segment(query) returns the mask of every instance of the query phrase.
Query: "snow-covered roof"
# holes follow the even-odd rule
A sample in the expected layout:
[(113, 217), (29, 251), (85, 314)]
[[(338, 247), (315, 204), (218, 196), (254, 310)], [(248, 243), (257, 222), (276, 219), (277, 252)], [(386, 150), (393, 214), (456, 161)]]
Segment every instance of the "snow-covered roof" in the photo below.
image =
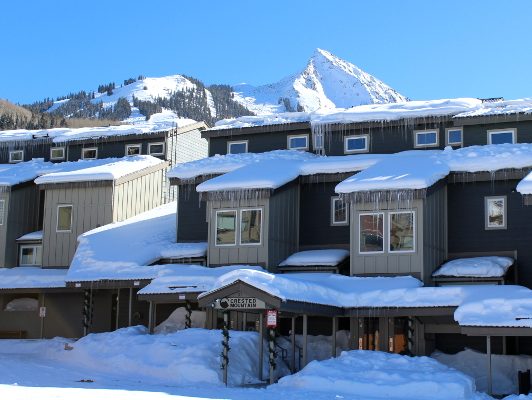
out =
[(46, 162), (42, 159), (35, 159), (26, 162), (22, 162), (15, 164), (0, 164), (0, 186), (11, 186), (22, 183), (31, 181), (46, 172), (54, 170), (54, 163)]
[(207, 267), (195, 265), (174, 265), (172, 270), (168, 270), (161, 274), (145, 287), (138, 292), (139, 295), (154, 294), (165, 294), (191, 292), (204, 292), (210, 290), (219, 277), (229, 272), (244, 268), (259, 271), (264, 271), (261, 267), (257, 266), (241, 265), (236, 265), (217, 267)]
[(35, 241), (42, 240), (43, 236), (43, 232), (41, 229), (40, 231), (36, 231), (34, 232), (28, 233), (18, 238), (17, 241)]
[(152, 116), (149, 121), (140, 121), (135, 124), (128, 124), (104, 127), (64, 128), (58, 128), (38, 130), (24, 130), (24, 129), (0, 131), (0, 142), (23, 141), (42, 138), (49, 138), (56, 143), (89, 139), (95, 139), (113, 136), (119, 136), (141, 134), (154, 133), (182, 127), (195, 123), (196, 121), (189, 119), (180, 119), (173, 113), (167, 112)]
[(336, 266), (349, 257), (349, 251), (344, 249), (324, 249), (322, 250), (310, 250), (298, 252), (293, 254), (279, 264), (279, 266), (310, 266), (314, 265), (323, 266)]
[(524, 99), (489, 101), (483, 102), (481, 107), (469, 111), (465, 111), (456, 115), (455, 118), (490, 116), (516, 114), (528, 114), (532, 113), (532, 98), (524, 98)]
[(65, 278), (67, 271), (66, 269), (43, 269), (39, 267), (17, 267), (13, 268), (0, 268), (0, 289), (21, 289), (44, 288), (61, 288), (65, 287)]
[(461, 325), (479, 326), (532, 327), (532, 319), (528, 319), (532, 314), (532, 290), (521, 286), (507, 285), (479, 285), (432, 287), (422, 287), (420, 280), (407, 276), (385, 277), (351, 277), (326, 273), (297, 273), (278, 275), (265, 272), (240, 269), (221, 276), (215, 283), (210, 292), (203, 293), (198, 297), (204, 297), (213, 291), (227, 286), (238, 281), (242, 281), (284, 301), (295, 301), (349, 308), (383, 308), (387, 307), (400, 308), (456, 307), (454, 318)]
[(171, 202), (121, 222), (109, 224), (84, 233), (78, 237), (78, 246), (74, 255), (67, 277), (67, 281), (88, 281), (104, 279), (116, 280), (151, 279), (159, 275), (158, 266), (148, 266), (161, 258), (186, 258), (201, 257), (206, 254), (207, 243), (176, 243), (176, 220), (177, 202)]
[(480, 278), (503, 277), (514, 262), (512, 258), (508, 257), (490, 256), (480, 257), (462, 258), (449, 261), (445, 263), (433, 273), (433, 277), (475, 277)]
[(37, 184), (60, 183), (85, 182), (90, 181), (112, 181), (147, 168), (159, 165), (165, 163), (161, 159), (148, 155), (137, 155), (135, 156), (129, 156), (121, 158), (113, 158), (93, 160), (82, 160), (74, 162), (64, 163), (58, 164), (64, 166), (63, 170), (59, 172), (55, 172), (43, 175), (35, 180)]
[(344, 123), (355, 123), (381, 121), (394, 121), (404, 119), (451, 116), (480, 109), (483, 105), (481, 100), (473, 98), (457, 98), (453, 99), (445, 99), (421, 101), (410, 101), (394, 103), (361, 105), (349, 108), (323, 108), (310, 113), (298, 112), (243, 117), (221, 120), (216, 123), (212, 130), (229, 129), (303, 122), (309, 122), (313, 125)]

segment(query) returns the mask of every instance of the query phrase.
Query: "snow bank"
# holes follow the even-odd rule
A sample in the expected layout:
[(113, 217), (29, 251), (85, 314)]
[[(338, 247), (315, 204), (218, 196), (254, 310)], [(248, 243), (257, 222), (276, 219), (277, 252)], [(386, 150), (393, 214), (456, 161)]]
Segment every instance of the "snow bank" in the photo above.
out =
[[(517, 393), (518, 389), (518, 371), (525, 371), (532, 368), (532, 356), (519, 355), (519, 356), (510, 355), (492, 354), (492, 364), (493, 394), (502, 394)], [(437, 352), (434, 353), (430, 356), (441, 363), (458, 370), (474, 378), (478, 389), (482, 391), (487, 391), (488, 386), (487, 381), (487, 355), (467, 348), (466, 350), (453, 355)]]
[(13, 268), (0, 268), (0, 289), (20, 289), (43, 288), (61, 288), (65, 287), (65, 278), (67, 273), (67, 269), (43, 269), (39, 267), (17, 267)]
[(342, 398), (346, 395), (350, 398), (373, 399), (449, 400), (470, 399), (476, 398), (475, 385), (473, 379), (428, 357), (412, 357), (373, 351), (351, 351), (342, 353), (338, 358), (311, 362), (301, 371), (294, 375), (282, 378), (277, 385), (268, 388), (273, 394), (288, 389), (301, 392), (325, 392), (336, 398)]
[(114, 180), (150, 167), (165, 163), (161, 159), (148, 155), (138, 155), (136, 156), (130, 156), (119, 159), (108, 159), (107, 163), (94, 166), (90, 166), (72, 171), (57, 172), (44, 175), (35, 180), (36, 184), (77, 182)]
[[(155, 327), (155, 334), (164, 334), (173, 333), (185, 329), (186, 325), (186, 316), (187, 312), (185, 307), (178, 307), (173, 311), (167, 319), (160, 324)], [(206, 311), (201, 311), (193, 310), (191, 313), (191, 328), (205, 328), (206, 316)]]
[(514, 262), (513, 258), (506, 257), (488, 256), (486, 257), (479, 257), (465, 258), (452, 260), (444, 264), (437, 270), (433, 273), (433, 277), (445, 276), (460, 277), (503, 277)]
[(314, 250), (304, 251), (293, 254), (279, 264), (279, 266), (300, 266), (319, 265), (336, 266), (348, 257), (349, 257), (349, 251), (342, 249), (330, 249), (328, 250)]

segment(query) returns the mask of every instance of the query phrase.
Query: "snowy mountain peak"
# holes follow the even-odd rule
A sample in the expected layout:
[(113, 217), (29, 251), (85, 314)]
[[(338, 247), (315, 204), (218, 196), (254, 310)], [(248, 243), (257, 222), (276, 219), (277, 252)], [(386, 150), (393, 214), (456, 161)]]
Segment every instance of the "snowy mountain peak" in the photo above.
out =
[(325, 50), (317, 48), (309, 60), (305, 69), (301, 72), (283, 79), (276, 83), (256, 87), (245, 84), (235, 86), (235, 99), (257, 114), (298, 110), (310, 112), (320, 108), (329, 108), (340, 107), (345, 108), (367, 104), (402, 102), (408, 99), (384, 83), (353, 64), (342, 59)]

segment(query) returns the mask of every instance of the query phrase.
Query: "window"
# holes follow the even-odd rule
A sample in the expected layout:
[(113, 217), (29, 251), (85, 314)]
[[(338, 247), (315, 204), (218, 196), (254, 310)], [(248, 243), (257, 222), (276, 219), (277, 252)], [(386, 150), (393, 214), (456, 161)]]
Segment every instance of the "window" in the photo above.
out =
[(240, 234), (240, 244), (245, 245), (253, 245), (261, 243), (262, 209), (241, 209)]
[(163, 142), (158, 142), (160, 143), (149, 143), (148, 146), (148, 154), (155, 156), (162, 156), (166, 153), (164, 153), (165, 146)]
[(359, 215), (359, 253), (384, 253), (384, 213), (365, 213)]
[(65, 157), (65, 148), (63, 147), (55, 147), (50, 149), (50, 159), (53, 160), (63, 160)]
[(414, 131), (415, 137), (415, 147), (433, 147), (438, 146), (438, 130), (427, 130), (425, 131)]
[(127, 146), (126, 144), (126, 149), (125, 154), (126, 156), (139, 155), (141, 154), (141, 145), (139, 144), (128, 144)]
[(228, 142), (227, 147), (227, 153), (230, 154), (236, 154), (247, 153), (248, 151), (248, 141), (231, 141), (233, 142)]
[(462, 128), (447, 128), (446, 130), (446, 134), (447, 144), (453, 146), (461, 146), (463, 141), (463, 132)]
[(508, 143), (512, 144), (516, 142), (516, 129), (507, 129), (505, 130), (488, 130), (488, 144), (503, 144)]
[(414, 217), (414, 212), (409, 211), (407, 212), (393, 212), (389, 213), (389, 252), (412, 252), (415, 250), (414, 225), (415, 224)]
[(9, 152), (9, 162), (11, 163), (15, 163), (22, 162), (24, 159), (24, 151), (22, 150), (15, 150)]
[(1, 199), (3, 200), (0, 200), (0, 225), (2, 225), (4, 224), (5, 206), (5, 200)]
[(97, 159), (97, 152), (98, 154), (97, 148), (83, 148), (82, 151), (82, 159), (86, 160)]
[(57, 211), (57, 232), (70, 232), (72, 227), (72, 205), (59, 205)]
[(369, 148), (368, 144), (369, 140), (368, 135), (360, 135), (356, 136), (351, 136), (345, 137), (344, 142), (344, 153), (367, 152)]
[(320, 133), (313, 133), (313, 146), (314, 150), (323, 150), (324, 148), (324, 135), (321, 131)]
[(42, 245), (25, 245), (21, 246), (20, 245), (19, 266), (40, 266), (42, 263)]
[(506, 196), (499, 196), (495, 197), (485, 197), (485, 229), (489, 230), (492, 229), (506, 229), (507, 222), (506, 221)]
[(288, 136), (288, 149), (301, 150), (308, 150), (308, 143), (309, 139), (308, 135), (291, 135), (293, 136)]
[(343, 201), (340, 197), (331, 197), (331, 225), (348, 225), (349, 218), (348, 215), (348, 204)]
[(224, 211), (216, 211), (216, 245), (219, 246), (236, 245), (236, 210), (226, 210)]

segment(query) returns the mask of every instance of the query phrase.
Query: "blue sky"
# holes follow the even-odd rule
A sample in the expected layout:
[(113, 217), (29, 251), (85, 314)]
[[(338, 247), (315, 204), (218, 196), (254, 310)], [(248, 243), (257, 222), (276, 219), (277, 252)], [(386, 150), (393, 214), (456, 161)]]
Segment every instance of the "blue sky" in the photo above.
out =
[(111, 81), (121, 82), (132, 75), (158, 76), (181, 73), (193, 76), (207, 83), (270, 83), (304, 68), (315, 47), (323, 48), (357, 65), (412, 99), (424, 99), (468, 96), (517, 98), (532, 97), (531, 67), (532, 63), (532, 1), (373, 1), (305, 0), (234, 1), (92, 0), (85, 2), (62, 1), (4, 1), (0, 15), (0, 36), (2, 40), (0, 63), (0, 97), (23, 103), (49, 96), (53, 97), (82, 89), (94, 89), (99, 84)]

